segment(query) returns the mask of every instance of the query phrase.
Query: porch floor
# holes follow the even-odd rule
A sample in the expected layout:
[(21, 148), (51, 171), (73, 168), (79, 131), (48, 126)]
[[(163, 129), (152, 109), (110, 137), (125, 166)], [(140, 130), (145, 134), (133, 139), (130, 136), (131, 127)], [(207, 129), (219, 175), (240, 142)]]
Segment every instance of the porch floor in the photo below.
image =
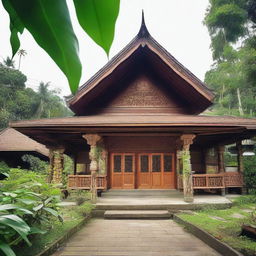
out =
[(183, 197), (183, 193), (176, 190), (110, 190), (103, 193), (101, 197), (98, 198), (96, 205), (96, 210), (129, 210), (133, 209), (140, 210), (158, 210), (162, 209), (175, 210), (192, 210), (204, 207), (205, 206), (214, 205), (219, 208), (225, 208), (230, 207), (232, 203), (229, 199), (224, 196), (216, 195), (194, 195), (194, 203), (185, 203)]

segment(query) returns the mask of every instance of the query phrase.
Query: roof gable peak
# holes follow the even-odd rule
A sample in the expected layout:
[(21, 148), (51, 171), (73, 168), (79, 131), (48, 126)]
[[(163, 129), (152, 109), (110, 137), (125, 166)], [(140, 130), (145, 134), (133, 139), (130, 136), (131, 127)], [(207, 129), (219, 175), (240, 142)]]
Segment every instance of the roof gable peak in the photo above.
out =
[(144, 11), (142, 9), (142, 17), (141, 26), (139, 31), (137, 35), (137, 37), (142, 38), (146, 38), (150, 36), (150, 34), (146, 26), (144, 15)]

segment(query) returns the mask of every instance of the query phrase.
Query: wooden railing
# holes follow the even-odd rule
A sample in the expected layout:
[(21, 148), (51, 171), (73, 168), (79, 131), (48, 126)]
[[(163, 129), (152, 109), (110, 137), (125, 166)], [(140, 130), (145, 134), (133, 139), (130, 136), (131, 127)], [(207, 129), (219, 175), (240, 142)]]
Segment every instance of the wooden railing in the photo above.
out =
[(210, 174), (196, 174), (192, 175), (193, 183), (193, 188), (196, 189), (210, 189), (219, 188), (238, 187), (242, 187), (243, 185), (243, 175), (239, 172), (224, 172), (226, 173)]
[[(243, 185), (243, 177), (242, 173), (238, 172), (224, 172), (226, 173), (208, 174), (193, 174), (192, 176), (193, 184), (193, 188), (196, 189), (215, 189), (233, 187), (242, 187)], [(179, 175), (178, 183), (179, 187), (179, 189), (183, 189), (182, 175)]]
[[(91, 175), (68, 175), (68, 188), (71, 189), (82, 189), (89, 190), (91, 187)], [(107, 182), (106, 175), (97, 175), (97, 189), (100, 189), (105, 190), (107, 187)]]

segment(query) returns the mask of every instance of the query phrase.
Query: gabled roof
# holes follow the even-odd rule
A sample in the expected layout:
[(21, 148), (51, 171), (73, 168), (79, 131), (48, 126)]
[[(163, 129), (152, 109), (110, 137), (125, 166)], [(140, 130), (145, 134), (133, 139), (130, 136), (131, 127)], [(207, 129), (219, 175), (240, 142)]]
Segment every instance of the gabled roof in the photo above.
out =
[[(127, 70), (127, 64), (132, 57), (136, 58), (136, 52), (140, 56), (142, 55), (147, 57), (149, 61), (155, 65), (153, 68), (158, 70), (160, 76), (165, 76), (171, 86), (187, 100), (194, 108), (190, 114), (197, 114), (203, 111), (213, 103), (214, 94), (204, 83), (193, 74), (179, 62), (166, 50), (150, 35), (144, 21), (144, 17), (142, 17), (142, 23), (139, 32), (131, 42), (113, 58), (89, 80), (79, 88), (78, 92), (72, 97), (67, 100), (69, 107), (78, 115), (82, 114), (81, 109), (85, 107), (92, 99), (93, 94), (93, 99), (97, 99), (97, 92), (95, 92), (97, 87), (102, 87), (101, 89), (107, 88), (106, 84), (113, 84), (121, 76), (116, 74), (122, 70)], [(124, 69), (119, 67), (126, 65)]]
[(12, 128), (7, 128), (0, 132), (0, 155), (2, 151), (3, 152), (36, 152), (43, 156), (49, 157), (49, 150), (44, 145), (37, 142)]

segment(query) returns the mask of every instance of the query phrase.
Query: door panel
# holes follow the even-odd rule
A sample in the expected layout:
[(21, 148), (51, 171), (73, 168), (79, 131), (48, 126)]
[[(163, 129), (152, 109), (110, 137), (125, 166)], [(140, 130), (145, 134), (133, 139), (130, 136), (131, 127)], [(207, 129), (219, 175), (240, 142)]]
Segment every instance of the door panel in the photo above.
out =
[[(136, 155), (132, 153), (112, 153), (110, 158), (111, 162), (110, 166), (111, 168), (111, 187), (114, 189), (134, 189), (136, 184), (136, 188), (143, 189), (168, 189), (175, 188), (175, 178), (174, 159), (173, 154), (167, 153), (144, 153)], [(134, 170), (137, 165), (137, 171)]]
[(134, 178), (135, 170), (135, 158), (134, 154), (126, 154), (124, 155), (123, 156), (124, 165), (123, 174), (123, 188), (130, 189), (134, 188), (135, 182), (135, 176)]
[(175, 186), (174, 166), (174, 162), (173, 155), (171, 154), (164, 154), (163, 157), (163, 188), (174, 188)]
[(122, 155), (120, 154), (112, 154), (111, 159), (111, 163), (112, 181), (112, 188), (121, 189), (123, 185), (122, 165)]
[(149, 167), (150, 167), (150, 158), (148, 154), (140, 154), (138, 157), (139, 162), (138, 167), (139, 167), (138, 176), (138, 188), (146, 189), (151, 188), (151, 175)]
[(123, 153), (117, 154), (119, 153), (113, 153), (115, 154), (111, 154), (111, 187), (114, 189), (133, 189), (135, 184), (135, 155), (133, 154), (127, 154)]
[(151, 188), (156, 189), (161, 188), (162, 186), (162, 155), (160, 154), (152, 154), (151, 157), (151, 173), (152, 179)]

